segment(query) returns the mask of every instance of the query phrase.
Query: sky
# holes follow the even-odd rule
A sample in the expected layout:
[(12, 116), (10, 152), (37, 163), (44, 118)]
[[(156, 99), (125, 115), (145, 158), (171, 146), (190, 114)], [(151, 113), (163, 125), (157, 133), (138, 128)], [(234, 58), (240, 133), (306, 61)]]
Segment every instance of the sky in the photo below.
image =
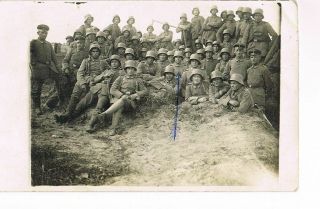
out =
[[(144, 34), (148, 25), (152, 24), (152, 19), (164, 22), (168, 22), (172, 25), (178, 25), (180, 14), (186, 13), (190, 21), (192, 17), (192, 8), (197, 6), (200, 10), (200, 15), (206, 18), (210, 15), (209, 10), (212, 5), (217, 5), (219, 10), (219, 15), (222, 10), (230, 9), (235, 11), (239, 6), (250, 6), (253, 10), (256, 8), (262, 8), (264, 11), (264, 20), (269, 22), (278, 34), (279, 32), (279, 6), (273, 2), (266, 2), (222, 1), (144, 1), (97, 1), (79, 5), (61, 2), (46, 2), (42, 3), (32, 2), (23, 2), (15, 7), (23, 7), (19, 9), (29, 18), (28, 24), (30, 28), (28, 35), (31, 39), (37, 37), (36, 28), (38, 24), (45, 24), (49, 25), (50, 29), (47, 40), (51, 42), (55, 42), (64, 43), (66, 35), (72, 35), (74, 31), (82, 25), (86, 14), (90, 14), (95, 18), (92, 25), (96, 26), (101, 29), (112, 23), (112, 17), (117, 13), (121, 18), (120, 27), (125, 26), (128, 16), (134, 16), (136, 20), (135, 27)], [(160, 34), (162, 25), (154, 22), (155, 34)], [(175, 33), (175, 28), (170, 28), (174, 33), (174, 39), (179, 38), (180, 34)]]

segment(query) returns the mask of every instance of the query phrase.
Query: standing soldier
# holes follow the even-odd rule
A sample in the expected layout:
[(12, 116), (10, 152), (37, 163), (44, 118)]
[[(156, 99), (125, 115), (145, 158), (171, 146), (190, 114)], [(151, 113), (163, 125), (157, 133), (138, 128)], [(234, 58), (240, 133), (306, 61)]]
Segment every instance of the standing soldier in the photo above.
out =
[(127, 21), (127, 25), (125, 25), (122, 29), (123, 32), (125, 28), (126, 29), (129, 30), (130, 34), (130, 36), (132, 36), (136, 35), (137, 31), (135, 27), (133, 25), (135, 22), (135, 18), (132, 16), (130, 16)]
[(92, 28), (88, 28), (86, 32), (86, 36), (85, 47), (86, 51), (89, 51), (91, 44), (95, 42), (96, 38), (96, 33)]
[(209, 87), (209, 101), (210, 101), (215, 104), (217, 104), (219, 99), (225, 94), (227, 93), (230, 88), (230, 85), (226, 82), (223, 81), (223, 77), (221, 72), (219, 71), (213, 71), (210, 76), (210, 79), (211, 83)]
[(160, 48), (158, 51), (158, 60), (157, 62), (159, 66), (160, 72), (159, 71), (158, 75), (163, 76), (164, 74), (165, 68), (170, 64), (167, 58), (167, 49), (163, 48)]
[(112, 20), (113, 24), (110, 24), (107, 28), (110, 32), (112, 39), (113, 43), (115, 42), (116, 38), (120, 36), (121, 34), (121, 30), (119, 26), (120, 21), (120, 17), (117, 15), (115, 15)]
[(117, 55), (120, 57), (121, 69), (124, 69), (124, 65), (126, 60), (125, 55), (126, 45), (123, 43), (118, 43), (117, 48)]
[(110, 58), (113, 53), (114, 50), (114, 46), (111, 34), (111, 30), (110, 32), (109, 29), (106, 29), (103, 31), (105, 34), (106, 39), (105, 44), (105, 50), (104, 48), (106, 58)]
[(219, 100), (219, 104), (220, 104), (227, 108), (233, 110), (231, 111), (236, 111), (241, 113), (245, 113), (249, 111), (254, 108), (254, 102), (251, 94), (249, 90), (245, 87), (242, 75), (238, 74), (232, 74), (230, 78), (230, 90), (226, 93), (224, 97), (223, 97)]
[(86, 37), (82, 35), (82, 31), (79, 29), (78, 29), (74, 32), (73, 36), (74, 40), (70, 45), (70, 48), (76, 48), (77, 46), (76, 38), (81, 36), (82, 37)]
[(129, 60), (135, 60), (136, 57), (135, 56), (134, 50), (131, 48), (126, 48), (125, 51), (125, 55), (126, 61)]
[(257, 49), (252, 49), (254, 50), (249, 51), (250, 58), (252, 65), (247, 71), (247, 85), (252, 96), (255, 104), (256, 104), (263, 110), (265, 110), (267, 97), (271, 95), (273, 87), (273, 84), (271, 78), (271, 74), (266, 66), (261, 63), (261, 57), (262, 53), (261, 51)]
[(83, 109), (83, 102), (79, 102), (88, 92), (91, 86), (95, 85), (95, 78), (99, 75), (106, 69), (108, 65), (105, 60), (101, 60), (99, 57), (101, 52), (99, 44), (91, 44), (89, 52), (89, 58), (83, 60), (77, 73), (77, 82), (74, 87), (67, 109), (66, 113), (61, 115), (55, 115), (55, 120), (60, 123), (64, 123), (76, 117), (80, 114)]
[(267, 54), (269, 49), (269, 45), (271, 41), (270, 36), (272, 37), (272, 41), (276, 39), (278, 35), (277, 34), (269, 23), (261, 20), (264, 18), (263, 11), (262, 9), (256, 9), (253, 14), (254, 19), (253, 23), (248, 26), (244, 34), (243, 40), (245, 44), (248, 44), (247, 49), (250, 50), (254, 48), (260, 50), (262, 54), (261, 55), (263, 59), (264, 59)]
[(227, 63), (229, 62), (231, 55), (230, 49), (228, 48), (223, 48), (220, 53), (220, 60), (218, 64), (216, 65), (215, 70), (216, 71), (220, 71), (218, 72), (224, 73), (226, 70)]
[(210, 46), (209, 46), (205, 48), (205, 59), (203, 61), (202, 66), (203, 64), (203, 69), (205, 70), (207, 75), (210, 75), (212, 71), (214, 71), (215, 68), (218, 62), (218, 60), (213, 59), (213, 48)]
[(112, 105), (104, 112), (99, 115), (98, 114), (98, 118), (103, 116), (112, 115), (112, 123), (111, 127), (110, 136), (116, 135), (119, 127), (119, 122), (122, 116), (123, 110), (130, 108), (134, 110), (138, 105), (141, 100), (141, 98), (147, 94), (147, 90), (142, 81), (136, 74), (137, 69), (135, 61), (130, 60), (126, 62), (125, 67), (126, 75), (118, 77), (115, 81), (111, 87), (110, 92), (113, 97), (111, 101)]
[(235, 38), (236, 42), (240, 42), (244, 43), (243, 37), (245, 32), (249, 26), (250, 25), (252, 24), (253, 20), (251, 19), (252, 11), (250, 7), (244, 7), (242, 11), (243, 19), (240, 23), (236, 25), (236, 29)]
[(168, 23), (164, 23), (162, 27), (163, 31), (158, 37), (157, 39), (159, 43), (159, 47), (162, 48), (166, 48), (168, 50), (172, 50), (173, 48), (172, 42), (173, 32), (169, 30), (170, 26)]
[(199, 69), (194, 69), (191, 71), (190, 78), (191, 83), (190, 83), (186, 86), (185, 99), (187, 101), (191, 104), (194, 105), (208, 101), (208, 96), (209, 98), (208, 91), (208, 86), (207, 82), (204, 82), (204, 77), (202, 73), (204, 73)]
[(140, 62), (137, 68), (137, 74), (143, 78), (143, 80), (147, 81), (151, 80), (156, 76), (160, 75), (161, 70), (157, 64), (155, 62), (157, 54), (155, 51), (148, 51), (146, 55), (146, 61), (144, 62), (145, 61)]
[(174, 62), (174, 52), (172, 51), (168, 51), (167, 53), (167, 57), (170, 64), (173, 64)]
[(192, 24), (188, 21), (187, 20), (187, 16), (184, 12), (180, 17), (180, 21), (181, 20), (176, 30), (177, 33), (181, 32), (181, 39), (184, 46), (185, 44), (185, 47), (191, 47), (192, 45), (191, 25)]
[(227, 10), (223, 10), (220, 15), (221, 18), (223, 23), (225, 23), (227, 19)]
[(91, 25), (94, 20), (93, 16), (92, 16), (89, 14), (88, 14), (85, 16), (84, 25), (81, 25), (79, 29), (80, 29), (83, 36), (87, 36), (86, 35), (88, 29), (93, 29), (93, 26)]
[(70, 47), (72, 42), (74, 41), (74, 40), (73, 36), (70, 36), (70, 35), (66, 37), (66, 46)]
[(106, 54), (107, 53), (106, 44), (106, 36), (104, 32), (100, 31), (96, 34), (96, 41), (99, 46), (100, 46), (101, 52), (100, 59), (106, 59), (108, 58)]
[(133, 36), (131, 40), (131, 44), (130, 46), (134, 51), (134, 53), (136, 57), (136, 59), (138, 59), (140, 54), (141, 48), (140, 40), (139, 40), (138, 36), (134, 35), (136, 36)]
[(37, 26), (38, 33), (38, 39), (31, 40), (30, 47), (30, 57), (31, 79), (31, 95), (33, 104), (32, 104), (34, 112), (38, 115), (42, 114), (41, 107), (41, 97), (42, 87), (45, 81), (50, 78), (54, 80), (56, 89), (57, 90), (60, 102), (62, 102), (63, 98), (60, 86), (60, 82), (59, 79), (61, 74), (54, 51), (51, 44), (46, 39), (49, 30), (49, 26), (41, 24)]
[(235, 39), (233, 39), (231, 38), (231, 34), (229, 30), (227, 29), (226, 28), (223, 32), (223, 40), (221, 44), (221, 47), (224, 48), (229, 48), (230, 52), (232, 51), (233, 47), (233, 46), (235, 43)]
[(157, 37), (154, 33), (153, 35), (154, 27), (151, 25), (150, 24), (147, 28), (147, 33), (143, 34), (143, 37), (142, 38), (149, 43), (149, 44), (152, 50), (153, 48), (154, 50), (156, 39), (157, 41)]
[(234, 48), (235, 58), (229, 61), (226, 66), (224, 71), (223, 74), (225, 80), (228, 80), (232, 74), (240, 74), (244, 80), (246, 79), (247, 75), (247, 70), (250, 66), (251, 68), (251, 62), (243, 57), (245, 47), (242, 43), (238, 43), (234, 45)]
[[(196, 44), (195, 43), (195, 41), (199, 39), (200, 40), (202, 33), (202, 27), (205, 20), (204, 17), (200, 16), (200, 12), (199, 8), (195, 7), (194, 9), (193, 7), (192, 13), (194, 16), (191, 20), (191, 28), (192, 40), (192, 44)], [(192, 45), (192, 49), (195, 50), (195, 46), (193, 45)]]
[(211, 7), (210, 12), (212, 15), (205, 20), (203, 27), (202, 43), (206, 44), (207, 40), (210, 40), (215, 41), (216, 39), (216, 33), (223, 23), (220, 17), (217, 16), (218, 11), (217, 6), (215, 6), (215, 5)]
[(234, 19), (235, 16), (233, 11), (232, 10), (228, 10), (227, 13), (227, 18), (225, 22), (220, 28), (217, 33), (216, 37), (219, 42), (222, 42), (223, 40), (223, 31), (227, 29), (231, 37), (231, 39), (234, 38), (236, 29), (236, 21)]
[(116, 38), (115, 43), (116, 47), (119, 43), (123, 43), (127, 46), (129, 46), (131, 43), (131, 35), (130, 35), (131, 33), (129, 28), (127, 27), (123, 27), (122, 35)]
[(236, 28), (243, 20), (243, 14), (242, 10), (243, 12), (243, 7), (238, 7), (238, 9), (236, 11), (236, 15), (237, 15), (239, 19), (240, 20), (236, 21)]
[(186, 70), (187, 66), (182, 62), (184, 57), (183, 56), (183, 52), (181, 51), (175, 51), (174, 54), (174, 63), (171, 65), (174, 67), (175, 71), (174, 71), (176, 76), (178, 74), (182, 75), (182, 73)]
[(213, 45), (212, 46), (213, 42), (210, 38), (209, 40), (207, 40), (206, 44), (205, 42), (205, 47), (210, 46), (212, 47)]

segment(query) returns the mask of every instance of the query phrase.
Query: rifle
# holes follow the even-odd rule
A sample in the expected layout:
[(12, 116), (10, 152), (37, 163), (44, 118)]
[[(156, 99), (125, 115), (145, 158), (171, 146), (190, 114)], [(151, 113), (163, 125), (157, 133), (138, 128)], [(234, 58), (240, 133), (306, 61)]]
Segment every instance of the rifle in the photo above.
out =
[[(162, 24), (163, 24), (165, 23), (157, 20), (152, 19), (152, 24), (153, 26), (154, 22)], [(177, 26), (171, 25), (169, 23), (169, 26), (173, 28), (177, 28)]]

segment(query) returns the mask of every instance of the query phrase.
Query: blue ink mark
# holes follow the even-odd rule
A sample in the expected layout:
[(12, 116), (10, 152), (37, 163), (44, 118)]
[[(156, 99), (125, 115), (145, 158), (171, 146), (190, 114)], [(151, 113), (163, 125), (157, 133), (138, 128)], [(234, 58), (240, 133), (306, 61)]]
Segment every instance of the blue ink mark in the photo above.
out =
[(178, 72), (176, 76), (177, 83), (176, 100), (176, 108), (174, 120), (173, 128), (171, 132), (171, 137), (175, 142), (175, 140), (177, 136), (177, 126), (178, 118), (179, 102), (179, 93), (180, 89), (179, 86), (180, 88), (179, 82), (180, 84), (180, 78), (181, 76), (179, 72)]

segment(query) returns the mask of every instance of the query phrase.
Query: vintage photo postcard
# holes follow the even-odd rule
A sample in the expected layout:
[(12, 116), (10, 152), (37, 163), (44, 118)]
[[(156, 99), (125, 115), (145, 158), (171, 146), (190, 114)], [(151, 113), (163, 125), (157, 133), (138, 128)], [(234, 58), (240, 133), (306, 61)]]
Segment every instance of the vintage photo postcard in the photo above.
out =
[(22, 169), (16, 173), (17, 183), (11, 187), (11, 181), (1, 181), (0, 190), (31, 191), (295, 191), (298, 187), (298, 64), (297, 5), (291, 1), (143, 1), (31, 2), (1, 2), (1, 11), (5, 14), (22, 11), (18, 16), (24, 23), (13, 20), (12, 24), (20, 27), (25, 35), (19, 49), (24, 52), (25, 65), (19, 67), (27, 97), (18, 103), (26, 107), (22, 113), (26, 127), (20, 133), (26, 133), (17, 146), (24, 150), (19, 157)]

